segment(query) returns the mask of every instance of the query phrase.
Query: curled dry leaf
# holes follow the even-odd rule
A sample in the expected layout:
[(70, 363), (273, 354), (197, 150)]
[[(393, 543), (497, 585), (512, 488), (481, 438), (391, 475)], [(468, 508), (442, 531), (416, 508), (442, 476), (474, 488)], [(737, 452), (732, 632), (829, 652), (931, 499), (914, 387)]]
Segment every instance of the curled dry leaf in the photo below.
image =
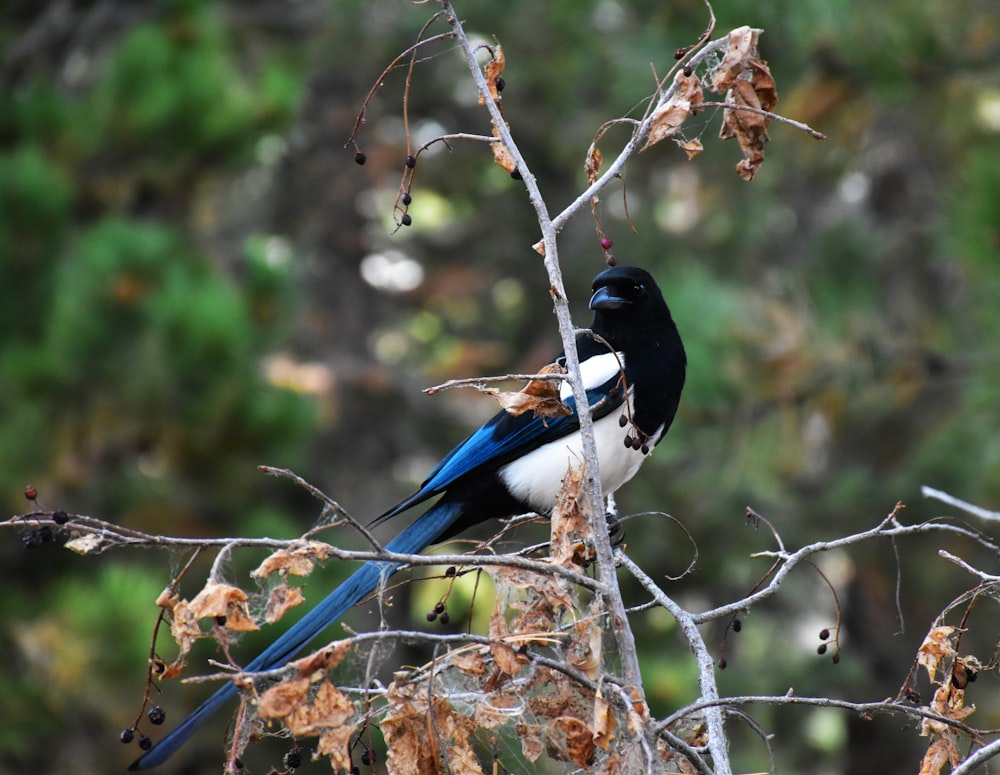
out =
[(300, 542), (289, 548), (276, 551), (267, 557), (251, 574), (252, 578), (263, 579), (275, 572), (279, 572), (284, 575), (307, 576), (313, 571), (316, 562), (326, 560), (330, 555), (330, 545), (317, 541)]
[[(505, 55), (502, 46), (497, 42), (493, 48), (493, 55), (491, 60), (486, 67), (485, 78), (489, 92), (494, 101), (500, 102), (501, 98), (497, 80), (502, 74), (505, 68)], [(480, 94), (479, 101), (480, 105), (486, 104), (484, 98)]]
[(207, 618), (225, 618), (225, 626), (228, 630), (240, 632), (255, 631), (259, 629), (249, 613), (247, 606), (248, 597), (242, 589), (210, 580), (200, 592), (189, 602), (182, 599), (173, 606), (171, 628), (173, 636), (181, 650), (182, 655), (188, 651), (195, 640), (204, 636), (198, 621)]
[(675, 79), (676, 90), (669, 100), (655, 110), (651, 117), (649, 130), (643, 150), (675, 134), (688, 117), (698, 112), (698, 106), (704, 101), (702, 83), (696, 74), (686, 75), (679, 71)]
[(602, 152), (593, 142), (588, 150), (587, 157), (585, 164), (585, 171), (589, 185), (594, 183), (599, 175), (603, 160)]
[[(935, 719), (923, 718), (921, 724), (921, 735), (935, 737), (924, 756), (921, 764), (920, 775), (937, 775), (945, 763), (950, 763), (952, 768), (956, 767), (963, 758), (959, 749), (958, 732), (954, 727)], [(964, 706), (964, 690), (955, 688), (950, 681), (945, 680), (938, 688), (929, 709), (953, 721), (960, 722), (975, 711), (975, 706)]]
[(571, 629), (572, 638), (567, 647), (567, 660), (571, 666), (581, 671), (593, 680), (598, 680), (600, 676), (603, 634), (600, 624), (600, 610), (591, 610), (594, 615), (578, 620)]
[(740, 77), (735, 80), (726, 97), (726, 103), (738, 107), (725, 109), (720, 134), (722, 140), (736, 138), (745, 157), (737, 166), (738, 173), (748, 182), (752, 180), (764, 159), (764, 143), (770, 139), (766, 130), (771, 118), (753, 111), (758, 110), (771, 111), (777, 102), (776, 86), (765, 62), (758, 60), (746, 60), (746, 70), (750, 73), (749, 78)]
[(745, 26), (729, 31), (727, 50), (722, 61), (714, 70), (712, 74), (712, 90), (721, 94), (732, 88), (735, 81), (746, 68), (746, 61), (756, 54), (758, 39), (761, 30)]
[(390, 708), (380, 726), (385, 738), (388, 750), (388, 770), (393, 775), (424, 775), (428, 773), (448, 772), (452, 775), (482, 775), (482, 770), (472, 745), (471, 736), (475, 729), (475, 723), (473, 719), (456, 711), (448, 701), (439, 697), (429, 697), (424, 687), (419, 684), (399, 684), (395, 681), (390, 685), (386, 697)]
[(272, 589), (269, 595), (265, 616), (265, 620), (269, 623), (274, 623), (280, 620), (288, 610), (303, 603), (305, 599), (300, 588), (291, 586), (287, 584), (280, 584)]
[(675, 141), (680, 148), (685, 151), (689, 160), (693, 159), (704, 150), (702, 142), (699, 139), (685, 140), (676, 139)]
[[(495, 388), (483, 387), (476, 388), (481, 392), (494, 397), (502, 408), (515, 417), (531, 410), (534, 415), (547, 418), (563, 416), (571, 414), (571, 409), (561, 401), (559, 394), (559, 382), (555, 380), (530, 380), (520, 392), (504, 392)], [(538, 374), (563, 374), (566, 370), (558, 364), (553, 363), (542, 368)]]
[(491, 618), (489, 629), (489, 636), (494, 641), (490, 646), (491, 655), (497, 668), (500, 672), (509, 676), (516, 676), (528, 661), (527, 657), (520, 655), (507, 643), (503, 642), (509, 635), (506, 621), (499, 605), (495, 605)]
[(296, 668), (301, 676), (310, 676), (318, 672), (324, 672), (336, 668), (351, 649), (350, 642), (346, 640), (342, 640), (333, 643), (318, 651), (290, 663), (290, 666)]
[(258, 714), (263, 718), (279, 718), (296, 738), (309, 737), (318, 737), (317, 753), (330, 757), (331, 765), (335, 771), (346, 770), (352, 766), (348, 746), (355, 727), (356, 710), (352, 702), (328, 680), (323, 680), (316, 691), (312, 691), (312, 683), (308, 678), (298, 677), (275, 685), (263, 693), (258, 702)]
[(956, 653), (951, 637), (956, 633), (957, 629), (951, 626), (939, 626), (930, 630), (918, 650), (918, 664), (924, 667), (927, 671), (929, 679), (932, 683), (936, 681), (936, 674), (941, 662), (954, 657)]
[(583, 468), (571, 466), (563, 480), (553, 508), (551, 524), (551, 547), (550, 552), (553, 563), (564, 568), (579, 569), (587, 566), (596, 558), (592, 531), (586, 508), (586, 498), (583, 492)]
[(588, 768), (593, 764), (596, 750), (593, 732), (588, 724), (578, 718), (570, 716), (564, 716), (553, 719), (547, 726), (547, 750), (549, 755), (557, 760), (568, 761), (582, 768)]
[(475, 678), (480, 678), (486, 676), (489, 671), (486, 665), (482, 651), (478, 649), (459, 649), (453, 652), (449, 653), (448, 658), (449, 663), (467, 676)]
[(103, 542), (99, 535), (93, 534), (87, 534), (68, 540), (63, 544), (64, 548), (71, 550), (80, 555), (87, 555), (101, 551), (103, 546)]
[(599, 691), (595, 696), (594, 705), (593, 740), (594, 744), (603, 750), (607, 751), (615, 735), (616, 725), (616, 720), (608, 702), (603, 697)]
[(491, 143), (496, 163), (509, 173), (513, 173), (517, 170), (517, 166), (513, 156), (505, 144), (500, 138), (499, 130), (494, 124), (493, 136), (499, 139)]

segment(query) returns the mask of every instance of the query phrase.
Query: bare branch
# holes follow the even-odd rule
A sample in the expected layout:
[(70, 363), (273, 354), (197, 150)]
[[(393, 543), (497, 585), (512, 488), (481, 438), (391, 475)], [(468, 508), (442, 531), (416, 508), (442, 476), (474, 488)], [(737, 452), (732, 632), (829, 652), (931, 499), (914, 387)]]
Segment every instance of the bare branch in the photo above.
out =
[(940, 490), (925, 485), (921, 487), (921, 494), (926, 498), (931, 498), (958, 508), (969, 514), (988, 522), (1000, 522), (1000, 512), (988, 510), (962, 500)]

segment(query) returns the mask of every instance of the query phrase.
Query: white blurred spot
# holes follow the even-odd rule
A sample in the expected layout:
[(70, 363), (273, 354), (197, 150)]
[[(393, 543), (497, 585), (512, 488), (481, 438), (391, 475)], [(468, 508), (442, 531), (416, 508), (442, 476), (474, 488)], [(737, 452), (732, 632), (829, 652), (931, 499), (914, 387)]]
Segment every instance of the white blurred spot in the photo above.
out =
[(976, 115), (981, 124), (988, 130), (996, 132), (1000, 130), (1000, 91), (994, 90), (988, 90), (980, 95), (976, 103)]
[(617, 31), (621, 29), (625, 23), (626, 19), (626, 15), (625, 10), (620, 3), (613, 0), (602, 0), (595, 8), (592, 14), (592, 24), (598, 31), (607, 33)]
[(838, 190), (839, 195), (844, 202), (852, 205), (861, 203), (868, 195), (871, 189), (871, 178), (866, 174), (859, 171), (854, 171), (844, 176), (839, 183)]
[(286, 266), (290, 261), (292, 257), (292, 249), (287, 239), (279, 236), (270, 236), (266, 241), (264, 248), (264, 256), (266, 264), (273, 268), (278, 268)]
[(360, 271), (362, 278), (371, 286), (386, 293), (401, 293), (411, 291), (420, 286), (424, 279), (424, 268), (415, 260), (398, 250), (388, 250), (370, 254), (361, 261)]

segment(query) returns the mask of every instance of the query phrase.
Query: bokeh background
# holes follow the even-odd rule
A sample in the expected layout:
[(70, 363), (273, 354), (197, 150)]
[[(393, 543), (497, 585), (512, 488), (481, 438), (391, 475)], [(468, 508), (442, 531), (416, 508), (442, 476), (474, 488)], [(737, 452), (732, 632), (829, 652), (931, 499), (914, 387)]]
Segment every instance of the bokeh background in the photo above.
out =
[[(393, 208), (406, 154), (402, 99), (406, 68), (391, 73), (370, 104), (359, 140), (368, 162), (358, 167), (346, 142), (369, 88), (436, 8), (393, 0), (171, 2), (12, 0), (0, 12), (0, 493), (7, 514), (25, 512), (24, 486), (34, 484), (44, 507), (100, 516), (141, 530), (186, 536), (297, 536), (317, 519), (318, 505), (294, 485), (258, 473), (258, 463), (293, 468), (361, 517), (375, 516), (409, 491), (441, 454), (495, 407), (459, 390), (427, 398), (420, 389), (444, 379), (540, 367), (559, 346), (543, 266), (530, 247), (539, 234), (522, 186), (497, 167), (483, 145), (460, 143), (422, 155), (413, 186), (412, 226), (394, 231)], [(646, 151), (626, 167), (629, 228), (620, 188), (603, 192), (602, 222), (620, 262), (646, 265), (659, 278), (688, 346), (689, 378), (678, 421), (652, 461), (619, 498), (623, 511), (664, 510), (685, 524), (700, 548), (696, 571), (667, 589), (696, 610), (745, 595), (768, 566), (748, 554), (773, 547), (771, 536), (744, 523), (748, 504), (767, 517), (791, 547), (872, 527), (901, 499), (911, 521), (950, 512), (919, 497), (923, 483), (990, 507), (1000, 507), (1000, 18), (995, 0), (837, 0), (758, 3), (717, 0), (718, 33), (743, 24), (765, 28), (761, 46), (779, 85), (779, 111), (826, 132), (825, 143), (774, 124), (764, 166), (751, 185), (735, 175), (738, 147), (717, 141), (719, 115), (705, 112), (684, 127), (707, 148), (694, 162), (668, 142)], [(82, 558), (51, 544), (25, 549), (25, 532), (0, 535), (4, 592), (0, 615), (0, 772), (99, 773), (118, 771), (138, 753), (116, 740), (139, 706), (157, 595), (187, 556), (145, 550)], [(607, 118), (640, 114), (653, 86), (650, 62), (662, 74), (707, 25), (703, 3), (603, 0), (457, 4), (471, 34), (505, 47), (505, 114), (554, 212), (584, 187), (583, 159), (594, 133)], [(816, 653), (819, 630), (837, 623), (834, 599), (818, 575), (800, 569), (777, 598), (753, 610), (727, 641), (723, 692), (819, 695), (873, 701), (897, 694), (932, 618), (974, 581), (935, 554), (941, 546), (994, 573), (997, 562), (967, 542), (931, 538), (869, 544), (821, 558), (843, 613), (840, 664)], [(927, 743), (903, 717), (864, 720), (835, 711), (757, 708), (753, 715), (774, 734), (775, 762), (784, 773), (915, 773)], [(418, 143), (445, 131), (489, 132), (458, 53), (446, 41), (420, 55), (408, 104), (411, 135)], [(693, 663), (668, 618), (652, 611), (635, 620), (651, 701), (661, 715), (697, 696)], [(604, 264), (591, 218), (583, 212), (561, 234), (561, 255), (577, 323), (586, 325), (589, 282)], [(686, 567), (691, 547), (673, 522), (650, 516), (628, 524), (629, 552), (661, 579)], [(172, 761), (171, 772), (218, 772), (224, 719)], [(987, 600), (974, 610), (963, 650), (989, 660), (1000, 619)], [(738, 771), (764, 771), (769, 753), (753, 733), (734, 723), (734, 760)], [(971, 688), (975, 726), (1000, 727), (993, 671)], [(207, 690), (173, 683), (160, 700), (174, 724)], [(395, 612), (405, 624), (425, 626), (421, 605), (403, 598)], [(235, 557), (231, 577), (243, 584), (260, 554)], [(346, 571), (333, 566), (307, 583), (318, 592)], [(280, 763), (281, 745), (267, 749), (255, 771)], [(623, 129), (601, 142), (607, 156), (625, 139)], [(208, 567), (202, 562), (183, 588), (193, 593)], [(705, 633), (720, 645), (722, 625)]]

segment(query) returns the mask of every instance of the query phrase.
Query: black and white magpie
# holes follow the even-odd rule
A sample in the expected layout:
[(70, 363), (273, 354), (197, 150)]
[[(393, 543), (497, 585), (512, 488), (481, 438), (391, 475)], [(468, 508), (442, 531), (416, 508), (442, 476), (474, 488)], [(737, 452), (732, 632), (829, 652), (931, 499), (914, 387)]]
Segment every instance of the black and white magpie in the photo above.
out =
[[(669, 428), (677, 410), (685, 379), (686, 357), (681, 338), (657, 284), (648, 271), (632, 267), (612, 267), (595, 277), (590, 305), (594, 316), (590, 334), (581, 334), (576, 344), (593, 419), (601, 482), (605, 495), (613, 492), (632, 477)], [(561, 417), (536, 417), (531, 411), (517, 416), (502, 410), (452, 450), (428, 476), (417, 492), (383, 514), (377, 521), (387, 520), (438, 495), (440, 499), (385, 546), (388, 551), (413, 554), (483, 521), (530, 512), (549, 513), (568, 468), (582, 460), (582, 443), (576, 406), (569, 383), (563, 381), (559, 395), (572, 412)], [(249, 672), (280, 668), (351, 607), (377, 588), (382, 578), (399, 568), (396, 563), (371, 561), (365, 564), (244, 668)], [(170, 733), (131, 765), (130, 770), (148, 769), (162, 764), (217, 710), (238, 693), (234, 683), (225, 684)]]

